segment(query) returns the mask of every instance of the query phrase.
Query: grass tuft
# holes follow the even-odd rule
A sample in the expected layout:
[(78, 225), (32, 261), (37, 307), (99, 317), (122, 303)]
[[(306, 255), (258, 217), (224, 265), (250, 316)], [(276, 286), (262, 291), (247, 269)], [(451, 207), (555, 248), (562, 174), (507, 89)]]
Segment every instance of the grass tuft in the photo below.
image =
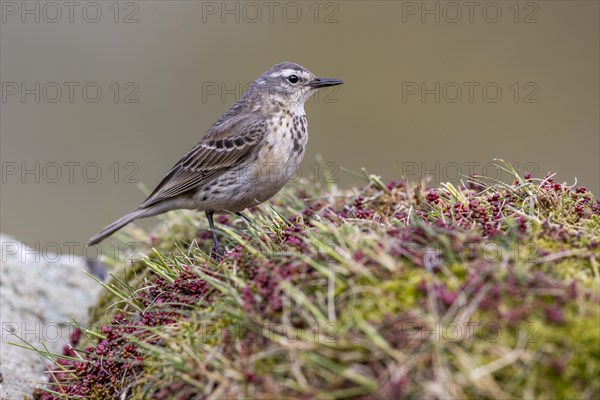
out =
[(189, 399), (194, 398), (572, 398), (591, 399), (600, 397), (600, 328), (599, 257), (600, 204), (588, 190), (555, 183), (551, 174), (543, 179), (521, 176), (509, 165), (500, 161), (498, 167), (511, 174), (513, 182), (508, 184), (477, 175), (456, 186), (448, 183), (432, 190), (403, 180), (386, 184), (363, 169), (365, 187), (340, 194), (330, 183), (326, 188), (300, 181), (251, 213), (252, 224), (233, 216), (221, 216), (216, 223), (227, 251), (220, 264), (211, 258), (211, 239), (204, 219), (194, 213), (173, 213), (150, 239), (147, 256), (117, 269), (105, 287), (105, 294), (92, 314), (93, 322), (105, 324), (99, 331), (75, 336), (62, 356), (36, 350), (53, 361), (49, 383), (35, 392), (38, 399), (73, 398)]

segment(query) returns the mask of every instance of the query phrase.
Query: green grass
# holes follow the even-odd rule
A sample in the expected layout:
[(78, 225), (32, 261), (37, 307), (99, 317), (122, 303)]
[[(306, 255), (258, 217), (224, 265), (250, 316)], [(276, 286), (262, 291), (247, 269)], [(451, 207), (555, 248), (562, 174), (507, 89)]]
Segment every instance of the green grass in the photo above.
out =
[(153, 235), (147, 255), (140, 260), (116, 266), (104, 294), (92, 313), (92, 322), (107, 326), (84, 335), (65, 356), (45, 354), (54, 359), (54, 380), (36, 393), (39, 398), (100, 398), (126, 396), (137, 399), (242, 398), (598, 398), (600, 394), (600, 326), (599, 257), (600, 207), (590, 192), (554, 183), (551, 179), (522, 178), (508, 165), (499, 165), (514, 176), (514, 182), (508, 184), (474, 176), (463, 188), (447, 184), (428, 192), (422, 183), (382, 183), (379, 178), (365, 173), (365, 186), (347, 192), (299, 181), (279, 194), (274, 200), (251, 211), (252, 225), (230, 215), (216, 224), (228, 252), (219, 264), (210, 256), (211, 241), (204, 218), (199, 214), (180, 212), (169, 215)]

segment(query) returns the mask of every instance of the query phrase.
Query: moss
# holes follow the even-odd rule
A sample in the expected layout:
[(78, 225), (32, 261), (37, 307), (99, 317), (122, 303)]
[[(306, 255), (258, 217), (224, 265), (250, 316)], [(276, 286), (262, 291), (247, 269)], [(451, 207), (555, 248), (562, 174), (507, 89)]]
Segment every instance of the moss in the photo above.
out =
[[(594, 398), (600, 396), (600, 388), (596, 377), (600, 371), (598, 267), (598, 232), (600, 208), (586, 188), (574, 190), (547, 179), (522, 178), (515, 174), (514, 184), (488, 183), (480, 176), (462, 188), (448, 185), (432, 190), (402, 181), (384, 185), (372, 175), (363, 188), (335, 194), (301, 181), (268, 204), (253, 211), (254, 226), (229, 216), (219, 221), (228, 252), (220, 264), (210, 257), (210, 238), (203, 219), (192, 213), (178, 212), (148, 240), (155, 249), (141, 262), (117, 270), (94, 314), (95, 321), (111, 321), (90, 349), (78, 353), (86, 361), (77, 363), (57, 357), (57, 363), (77, 368), (76, 375), (63, 374), (50, 388), (70, 395), (119, 396), (126, 391), (133, 398), (249, 397), (254, 398), (424, 398)], [(38, 397), (54, 397), (48, 391)], [(109, 365), (106, 353), (115, 359)]]

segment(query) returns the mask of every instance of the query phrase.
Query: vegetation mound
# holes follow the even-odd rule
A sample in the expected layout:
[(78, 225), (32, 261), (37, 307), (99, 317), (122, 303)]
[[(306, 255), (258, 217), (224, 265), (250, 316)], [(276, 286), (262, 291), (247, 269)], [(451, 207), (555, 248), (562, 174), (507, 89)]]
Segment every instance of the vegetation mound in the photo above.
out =
[(600, 315), (599, 276), (600, 204), (585, 187), (573, 188), (554, 182), (551, 176), (541, 179), (520, 176), (506, 164), (500, 167), (515, 177), (509, 184), (475, 176), (459, 188), (447, 183), (434, 190), (403, 181), (384, 184), (378, 177), (366, 175), (366, 186), (346, 193), (300, 181), (278, 195), (272, 202), (250, 212), (252, 223), (230, 216), (220, 216), (217, 226), (227, 251), (220, 263), (210, 256), (211, 237), (202, 214), (180, 212), (172, 214), (149, 241), (152, 249), (140, 260), (117, 266), (99, 304), (93, 311), (93, 323), (103, 327), (77, 329), (62, 356), (40, 352), (52, 360), (48, 382), (36, 391), (37, 398), (150, 398), (163, 399), (226, 398), (598, 398), (600, 394)]

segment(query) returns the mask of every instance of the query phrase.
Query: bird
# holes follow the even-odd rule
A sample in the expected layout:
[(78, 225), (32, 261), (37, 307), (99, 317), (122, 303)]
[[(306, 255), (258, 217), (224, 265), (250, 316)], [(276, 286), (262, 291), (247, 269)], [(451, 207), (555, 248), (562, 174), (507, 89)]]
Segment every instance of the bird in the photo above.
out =
[(257, 78), (239, 100), (213, 124), (197, 144), (190, 149), (170, 170), (158, 185), (138, 207), (108, 226), (89, 240), (89, 246), (97, 244), (134, 220), (153, 216), (177, 209), (189, 209), (205, 212), (213, 238), (215, 254), (220, 257), (221, 249), (213, 221), (214, 214), (232, 213), (250, 221), (241, 211), (267, 201), (283, 188), (295, 174), (304, 156), (308, 138), (307, 122), (304, 104), (318, 89), (343, 84), (343, 80), (318, 77), (303, 66), (292, 62), (283, 62), (273, 66)]

